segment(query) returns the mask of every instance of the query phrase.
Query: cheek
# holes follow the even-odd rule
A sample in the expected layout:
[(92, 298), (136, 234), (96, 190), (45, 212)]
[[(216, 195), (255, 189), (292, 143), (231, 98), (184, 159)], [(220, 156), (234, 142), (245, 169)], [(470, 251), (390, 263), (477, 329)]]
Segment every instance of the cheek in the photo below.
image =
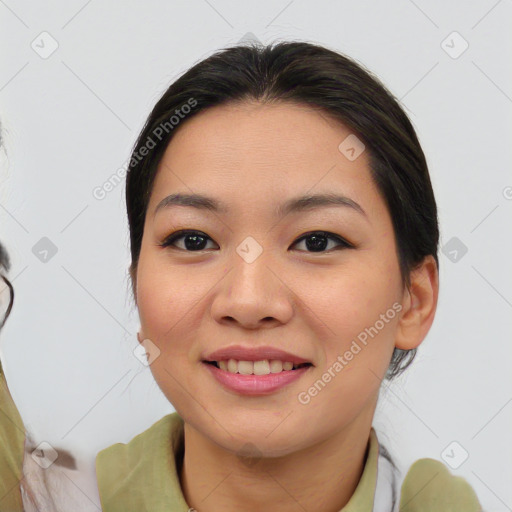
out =
[[(392, 351), (394, 344), (394, 333), (398, 318), (396, 311), (393, 307), (398, 297), (398, 283), (395, 270), (386, 265), (375, 265), (371, 267), (362, 262), (360, 266), (354, 266), (347, 272), (331, 272), (328, 280), (309, 280), (306, 288), (307, 300), (312, 310), (327, 328), (324, 347), (327, 367), (333, 363), (339, 355), (343, 355), (351, 346), (355, 339), (363, 349), (354, 356), (352, 366), (371, 363), (375, 359), (377, 369), (381, 360), (385, 366), (387, 357)], [(356, 346), (353, 351), (358, 351)]]
[(170, 298), (169, 289), (167, 285), (166, 276), (158, 273), (153, 270), (151, 265), (147, 264), (145, 260), (141, 259), (139, 266), (137, 277), (137, 303), (142, 326), (145, 336), (155, 340), (159, 338), (159, 334), (165, 326), (167, 319), (167, 311)]
[(182, 384), (186, 379), (190, 347), (197, 325), (193, 325), (194, 319), (193, 312), (197, 306), (199, 290), (195, 289), (193, 283), (186, 279), (183, 271), (158, 262), (158, 258), (146, 259), (141, 257), (137, 274), (137, 299), (139, 315), (141, 326), (141, 336), (149, 339), (158, 347), (159, 353), (150, 366), (151, 371), (158, 385), (164, 394), (171, 403), (180, 403), (187, 398), (182, 395)]
[(349, 272), (340, 272), (321, 287), (316, 281), (310, 281), (307, 288), (309, 304), (320, 321), (328, 328), (321, 331), (328, 333), (319, 340), (322, 350), (322, 360), (314, 379), (305, 383), (302, 398), (310, 400), (306, 409), (310, 418), (323, 417), (322, 421), (336, 426), (342, 417), (347, 422), (351, 421), (369, 402), (376, 399), (381, 380), (387, 369), (393, 352), (395, 331), (399, 316), (393, 305), (397, 296), (395, 285), (391, 285), (382, 268), (377, 268), (371, 273), (362, 267), (358, 269), (354, 268)]
[(198, 334), (204, 331), (202, 324), (208, 316), (206, 309), (208, 304), (206, 299), (208, 292), (218, 279), (211, 270), (201, 271), (197, 268), (169, 264), (164, 255), (159, 254), (141, 255), (137, 276), (137, 300), (142, 336), (151, 340), (159, 348), (161, 357), (157, 358), (151, 366), (153, 373), (166, 370), (175, 373), (181, 373), (187, 364), (198, 362)]
[(140, 258), (137, 276), (137, 302), (141, 324), (145, 336), (154, 340), (158, 344), (163, 344), (168, 337), (172, 337), (173, 330), (178, 330), (179, 326), (174, 327), (180, 319), (184, 318), (197, 301), (197, 295), (199, 291), (194, 289), (193, 283), (186, 279), (183, 272), (164, 263), (155, 258)]

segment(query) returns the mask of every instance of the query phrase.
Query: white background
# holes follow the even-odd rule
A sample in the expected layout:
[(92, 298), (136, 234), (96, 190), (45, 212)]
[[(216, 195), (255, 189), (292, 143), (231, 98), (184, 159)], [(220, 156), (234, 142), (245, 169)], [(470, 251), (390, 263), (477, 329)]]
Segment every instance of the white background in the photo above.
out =
[[(2, 361), (12, 394), (26, 424), (38, 440), (74, 450), (91, 480), (95, 453), (114, 442), (126, 442), (172, 410), (148, 370), (133, 356), (139, 319), (130, 297), (128, 276), (129, 254), (123, 183), (100, 201), (91, 194), (124, 164), (148, 114), (167, 86), (194, 63), (251, 33), (262, 42), (291, 39), (320, 43), (349, 55), (376, 73), (402, 102), (415, 127), (428, 160), (441, 222), (441, 248), (455, 236), (469, 251), (454, 263), (440, 250), (440, 298), (436, 319), (411, 369), (383, 393), (373, 426), (403, 470), (419, 457), (438, 458), (453, 440), (469, 452), (469, 458), (451, 473), (465, 477), (475, 489), (486, 511), (512, 510), (512, 445), (510, 433), (512, 414), (512, 316), (511, 165), (512, 73), (511, 1), (314, 1), (237, 2), (224, 0), (118, 2), (91, 0), (40, 2), (5, 0), (0, 3), (0, 111), (5, 147), (2, 154), (0, 200), (0, 238), (10, 252), (13, 265), (10, 275), (16, 291), (15, 309), (1, 336)], [(44, 264), (31, 250), (42, 237), (50, 238), (58, 252)], [(51, 47), (46, 31), (59, 43), (55, 53), (43, 59), (30, 45)], [(450, 57), (464, 48), (464, 39), (470, 46), (456, 58)]]

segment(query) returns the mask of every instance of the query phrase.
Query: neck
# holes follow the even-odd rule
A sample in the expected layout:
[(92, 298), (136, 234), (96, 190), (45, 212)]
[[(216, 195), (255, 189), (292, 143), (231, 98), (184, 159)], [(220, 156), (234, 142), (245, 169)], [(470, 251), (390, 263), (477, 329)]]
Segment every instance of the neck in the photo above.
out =
[(187, 504), (198, 512), (218, 512), (228, 510), (243, 510), (247, 512), (255, 512), (263, 510), (279, 510), (283, 512), (295, 512), (300, 509), (327, 512), (338, 512), (348, 503), (358, 484), (365, 464), (373, 414), (369, 418), (360, 417), (344, 428), (321, 442), (284, 456), (241, 460), (239, 456), (216, 444), (185, 422), (184, 434), (185, 450), (180, 476), (182, 490)]

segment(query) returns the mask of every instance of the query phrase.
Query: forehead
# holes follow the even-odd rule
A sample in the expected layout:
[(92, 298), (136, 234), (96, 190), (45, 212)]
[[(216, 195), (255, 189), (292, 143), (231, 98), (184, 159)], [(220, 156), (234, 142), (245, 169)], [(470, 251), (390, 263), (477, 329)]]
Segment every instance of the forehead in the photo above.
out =
[(334, 192), (343, 193), (359, 203), (367, 203), (370, 209), (380, 198), (371, 179), (368, 152), (364, 151), (354, 159), (343, 152), (347, 140), (353, 145), (355, 135), (350, 128), (331, 118), (325, 113), (307, 106), (289, 103), (264, 104), (254, 102), (216, 106), (199, 113), (180, 126), (168, 146), (160, 163), (153, 187), (150, 203), (150, 209), (171, 192), (202, 193), (219, 196), (246, 206), (252, 202), (267, 199), (274, 205), (289, 197), (307, 193)]

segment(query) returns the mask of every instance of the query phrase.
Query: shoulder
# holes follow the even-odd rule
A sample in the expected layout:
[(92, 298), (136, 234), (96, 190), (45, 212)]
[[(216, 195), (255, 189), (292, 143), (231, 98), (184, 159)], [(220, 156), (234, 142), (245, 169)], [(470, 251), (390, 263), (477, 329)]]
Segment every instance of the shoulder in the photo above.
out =
[(176, 429), (179, 418), (175, 412), (160, 419), (143, 432), (135, 436), (127, 443), (116, 443), (100, 451), (96, 457), (96, 464), (97, 470), (107, 475), (123, 471), (126, 468), (131, 467), (139, 462), (142, 455), (147, 455), (168, 444), (173, 431)]
[(137, 435), (127, 443), (117, 443), (102, 450), (97, 454), (95, 464), (98, 489), (103, 509), (112, 512), (131, 510), (151, 510), (155, 512), (165, 510), (166, 505), (173, 504), (183, 505), (180, 492), (179, 481), (175, 466), (175, 454), (181, 445), (183, 432), (183, 419), (175, 412), (160, 419), (145, 431)]
[(452, 475), (448, 468), (440, 461), (429, 458), (423, 458), (414, 462), (408, 470), (402, 483), (400, 505), (400, 511), (409, 512), (428, 512), (432, 511), (455, 512), (481, 512), (482, 508), (474, 491), (470, 485), (463, 477)]

